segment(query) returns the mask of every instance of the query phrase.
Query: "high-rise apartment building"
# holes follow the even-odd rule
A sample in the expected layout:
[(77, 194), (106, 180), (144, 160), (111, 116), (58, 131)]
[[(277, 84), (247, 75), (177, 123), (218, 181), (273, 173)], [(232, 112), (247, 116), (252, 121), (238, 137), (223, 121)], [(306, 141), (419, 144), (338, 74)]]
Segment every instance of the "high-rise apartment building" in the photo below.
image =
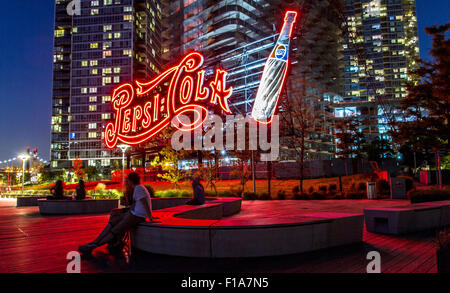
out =
[(146, 80), (158, 73), (161, 67), (161, 5), (159, 0), (79, 0), (81, 14), (78, 14), (76, 9), (69, 15), (67, 8), (71, 0), (56, 0), (55, 14), (53, 76), (51, 135), (51, 165), (53, 169), (71, 168), (73, 159), (80, 158), (85, 164), (101, 167), (110, 165), (113, 158), (118, 157), (115, 152), (107, 149), (103, 142), (103, 133), (105, 125), (109, 120), (114, 119), (110, 102), (113, 89), (120, 84), (134, 80)]
[(342, 99), (337, 101), (335, 110), (337, 117), (356, 116), (361, 123), (360, 129), (366, 136), (368, 140), (378, 137), (388, 139), (389, 122), (399, 118), (398, 114), (395, 110), (401, 99), (407, 95), (406, 82), (411, 79), (410, 72), (416, 65), (416, 60), (419, 56), (419, 49), (415, 0), (345, 0), (343, 11), (343, 33), (344, 40), (342, 46), (344, 73), (344, 81), (341, 93)]

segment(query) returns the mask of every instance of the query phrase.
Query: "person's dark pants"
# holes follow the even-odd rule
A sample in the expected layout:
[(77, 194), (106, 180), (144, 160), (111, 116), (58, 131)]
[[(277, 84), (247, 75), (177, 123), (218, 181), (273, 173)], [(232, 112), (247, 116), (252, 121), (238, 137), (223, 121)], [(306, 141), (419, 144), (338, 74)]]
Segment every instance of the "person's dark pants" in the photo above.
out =
[(110, 216), (109, 223), (112, 227), (111, 232), (115, 237), (114, 242), (122, 239), (126, 232), (130, 230), (140, 223), (145, 221), (145, 218), (139, 217), (134, 215), (130, 212), (129, 208), (125, 208), (121, 209), (116, 209), (112, 210)]
[(206, 202), (204, 201), (202, 201), (196, 198), (193, 198), (193, 199), (187, 202), (186, 205), (202, 205)]

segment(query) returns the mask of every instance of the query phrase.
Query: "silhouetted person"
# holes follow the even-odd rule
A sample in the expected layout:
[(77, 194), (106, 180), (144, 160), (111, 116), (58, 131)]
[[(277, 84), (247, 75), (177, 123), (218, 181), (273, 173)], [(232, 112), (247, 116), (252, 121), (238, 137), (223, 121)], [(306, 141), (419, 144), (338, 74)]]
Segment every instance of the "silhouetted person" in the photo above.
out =
[(200, 182), (200, 179), (198, 178), (194, 178), (192, 182), (192, 183), (194, 198), (186, 203), (188, 205), (203, 205), (205, 202), (205, 194), (204, 189)]
[(147, 219), (152, 220), (152, 215), (151, 200), (149, 192), (144, 186), (140, 184), (140, 178), (138, 174), (133, 172), (127, 176), (126, 183), (126, 195), (129, 207), (121, 209), (115, 209), (111, 211), (110, 218), (108, 224), (95, 240), (88, 244), (79, 246), (78, 251), (84, 254), (90, 253), (94, 249), (107, 243), (109, 243), (112, 248), (116, 247), (121, 241), (125, 233)]
[(63, 185), (63, 181), (58, 179), (55, 185), (51, 190), (52, 195), (47, 197), (47, 199), (54, 200), (61, 200), (65, 199), (64, 194)]
[(82, 200), (86, 198), (86, 193), (84, 181), (80, 179), (78, 184), (76, 188), (76, 200)]

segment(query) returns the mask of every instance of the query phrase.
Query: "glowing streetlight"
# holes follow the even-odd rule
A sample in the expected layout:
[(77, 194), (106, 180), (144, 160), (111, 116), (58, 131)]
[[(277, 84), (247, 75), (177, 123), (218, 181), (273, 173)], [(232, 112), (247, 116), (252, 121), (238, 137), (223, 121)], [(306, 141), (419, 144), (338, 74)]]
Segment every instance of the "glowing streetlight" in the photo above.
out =
[(25, 164), (26, 160), (30, 158), (30, 156), (26, 154), (22, 154), (17, 157), (22, 160), (23, 164), (21, 165), (23, 165), (22, 172), (22, 197), (24, 193), (24, 184), (25, 168)]
[(125, 144), (121, 144), (117, 146), (121, 149), (122, 153), (122, 191), (124, 196), (125, 194), (125, 188), (124, 190), (125, 182), (125, 175), (124, 171), (125, 159), (125, 154), (126, 150), (131, 146)]

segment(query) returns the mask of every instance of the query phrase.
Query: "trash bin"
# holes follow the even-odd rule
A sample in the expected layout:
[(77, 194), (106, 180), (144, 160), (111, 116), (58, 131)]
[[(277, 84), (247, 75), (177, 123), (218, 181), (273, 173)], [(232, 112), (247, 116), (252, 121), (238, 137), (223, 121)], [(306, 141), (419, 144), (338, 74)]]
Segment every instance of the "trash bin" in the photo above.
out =
[(376, 199), (376, 183), (374, 182), (367, 182), (367, 195), (368, 199), (373, 200), (371, 199)]

